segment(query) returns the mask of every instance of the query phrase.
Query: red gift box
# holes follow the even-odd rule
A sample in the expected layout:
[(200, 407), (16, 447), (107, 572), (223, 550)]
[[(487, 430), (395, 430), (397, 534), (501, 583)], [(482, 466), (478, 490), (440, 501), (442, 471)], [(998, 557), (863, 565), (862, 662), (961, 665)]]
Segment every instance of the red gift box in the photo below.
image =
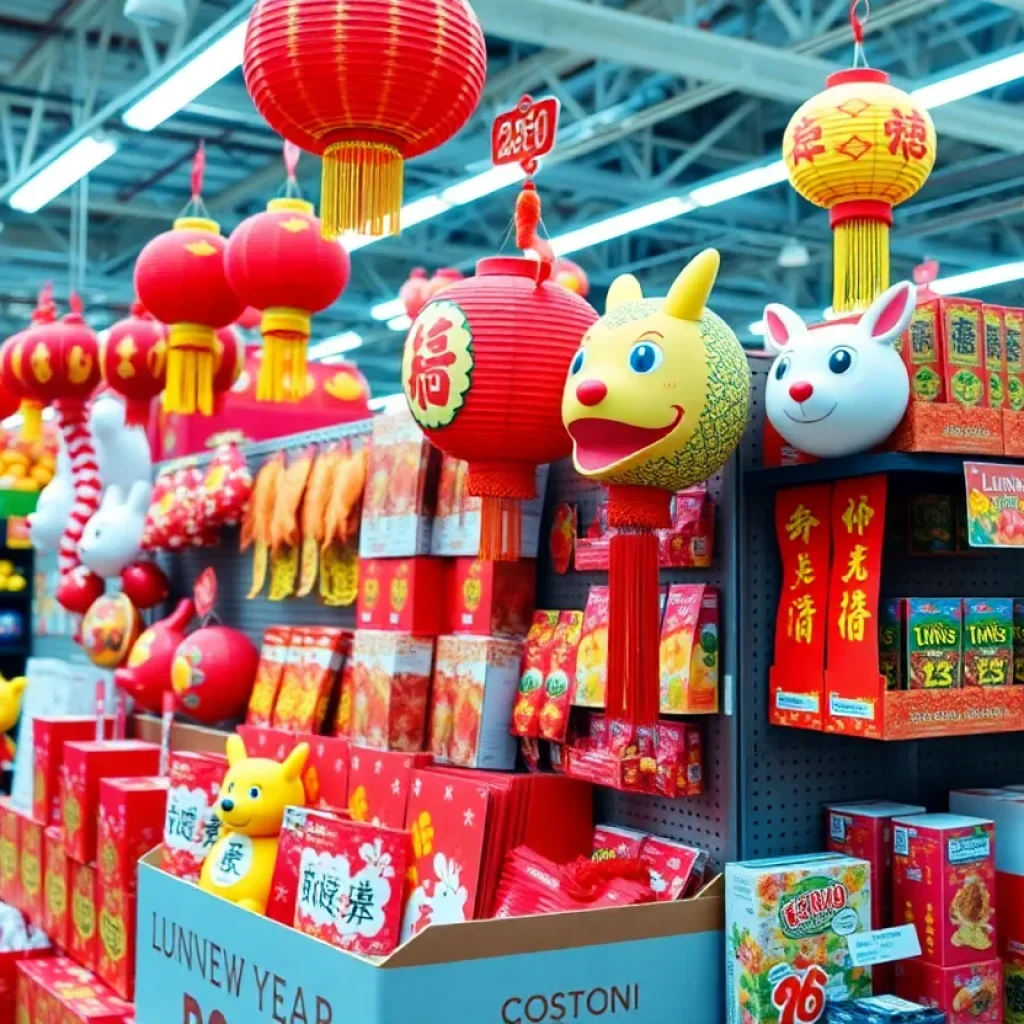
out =
[(66, 949), (69, 941), (70, 916), (69, 912), (70, 862), (67, 856), (62, 827), (49, 825), (45, 832), (44, 855), (44, 898), (41, 925), (43, 930), (59, 948)]
[(351, 652), (352, 636), (350, 631), (329, 627), (300, 627), (292, 630), (290, 652), (283, 674), (271, 721), (272, 726), (295, 732), (319, 732), (327, 716), (331, 699), (342, 663)]
[(120, 997), (130, 1002), (134, 997), (136, 934), (136, 896), (123, 888), (111, 885), (99, 884), (97, 894), (98, 904), (97, 927), (98, 934), (96, 971), (99, 977)]
[(32, 1024), (122, 1024), (132, 1012), (132, 1006), (115, 995), (95, 976), (67, 958), (59, 957), (28, 962), (19, 982), (19, 990), (23, 978), (29, 978), (32, 991)]
[(10, 797), (0, 797), (0, 901), (16, 907), (20, 904), (20, 873), (19, 869), (20, 847), (21, 817), (12, 805)]
[(99, 790), (100, 813), (98, 839), (98, 865), (102, 887), (120, 890), (129, 895), (136, 891), (138, 860), (160, 843), (165, 822), (169, 780), (161, 777), (127, 777), (101, 779)]
[[(33, 817), (48, 824), (61, 824), (61, 796), (60, 785), (64, 746), (66, 742), (95, 740), (97, 730), (97, 721), (95, 716), (53, 716), (33, 718)], [(113, 719), (104, 719), (104, 736), (111, 737)]]
[(612, 859), (634, 859), (640, 857), (647, 834), (636, 830), (614, 825), (602, 824), (595, 826), (594, 831), (591, 859), (596, 861)]
[(20, 901), (17, 905), (27, 919), (37, 925), (42, 919), (45, 899), (43, 885), (45, 833), (45, 824), (22, 812), (18, 812), (20, 816), (19, 891)]
[(21, 1006), (16, 994), (19, 976), (18, 963), (33, 959), (52, 956), (52, 951), (45, 949), (0, 952), (0, 1024), (22, 1024), (31, 1024), (32, 1016), (21, 1013)]
[(457, 558), (449, 577), (451, 581), (449, 599), (450, 633), (513, 638), (524, 638), (529, 630), (534, 608), (536, 588), (536, 562), (530, 558), (511, 562), (496, 562), (470, 558)]
[(103, 741), (69, 742), (64, 745), (64, 769), (62, 777), (62, 818), (69, 855), (82, 864), (95, 860), (99, 801), (99, 783), (101, 778), (113, 776), (121, 777), (154, 775), (159, 771), (160, 749), (158, 744), (129, 740), (103, 740)]
[(896, 994), (901, 997), (945, 1012), (947, 1024), (1003, 1024), (1002, 962), (998, 958), (946, 968), (915, 958), (895, 963)]
[(71, 905), (69, 937), (67, 952), (78, 964), (91, 971), (95, 971), (98, 960), (97, 908), (96, 904), (97, 888), (97, 874), (95, 865), (79, 863), (72, 859), (70, 863), (70, 895)]
[(307, 807), (343, 810), (347, 807), (348, 789), (349, 743), (344, 737), (327, 737), (302, 733), (293, 733), (278, 729), (258, 728), (241, 724), (236, 730), (244, 743), (249, 756), (270, 758), (281, 763), (300, 741), (309, 743), (310, 751), (303, 774)]
[(164, 824), (162, 866), (164, 871), (182, 879), (198, 881), (203, 860), (220, 835), (221, 823), (214, 810), (227, 769), (226, 758), (218, 755), (175, 752), (170, 758), (167, 812)]
[(407, 832), (374, 825), (337, 819), (311, 818), (306, 823), (300, 857), (299, 889), (295, 912), (295, 928), (340, 948), (365, 955), (387, 956), (398, 946), (400, 936), (404, 886), (410, 858), (410, 840)]
[(446, 562), (439, 558), (422, 556), (413, 558), (360, 560), (361, 581), (357, 606), (357, 624), (360, 628), (381, 629), (426, 636), (437, 635), (445, 630), (445, 604), (442, 598), (445, 592)]
[(651, 873), (651, 887), (658, 901), (672, 901), (692, 895), (702, 884), (707, 860), (706, 852), (690, 846), (655, 836), (647, 836), (644, 840), (640, 857)]
[(290, 655), (290, 627), (272, 626), (265, 631), (260, 650), (260, 658), (248, 705), (246, 723), (255, 726), (265, 726), (270, 724), (286, 664)]
[(353, 821), (364, 821), (396, 828), (404, 828), (407, 804), (413, 770), (430, 763), (429, 755), (385, 751), (353, 746), (350, 755), (348, 809)]

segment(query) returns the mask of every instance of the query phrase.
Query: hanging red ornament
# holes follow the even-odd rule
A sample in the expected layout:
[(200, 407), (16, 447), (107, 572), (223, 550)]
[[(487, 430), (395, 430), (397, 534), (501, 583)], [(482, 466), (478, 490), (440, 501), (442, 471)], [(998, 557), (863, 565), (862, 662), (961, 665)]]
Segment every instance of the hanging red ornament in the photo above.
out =
[(429, 280), (426, 293), (428, 299), (437, 295), (456, 282), (464, 279), (463, 273), (455, 268), (447, 267), (436, 270), (433, 276)]
[(137, 300), (132, 306), (130, 316), (117, 322), (111, 326), (100, 344), (100, 365), (106, 385), (125, 399), (125, 422), (127, 426), (145, 426), (149, 423), (152, 400), (160, 394), (165, 385), (168, 348), (168, 332), (166, 327), (154, 319)]
[(226, 242), (216, 221), (206, 216), (200, 193), (205, 160), (199, 148), (193, 170), (193, 194), (184, 215), (175, 220), (172, 229), (157, 236), (144, 247), (135, 264), (134, 278), (136, 293), (145, 307), (157, 320), (170, 326), (164, 406), (168, 412), (213, 414), (213, 386), (216, 331), (236, 321), (246, 306), (230, 287), (225, 270)]
[(42, 412), (45, 405), (29, 391), (23, 379), (25, 364), (25, 343), (29, 337), (29, 332), (35, 327), (52, 322), (56, 317), (56, 309), (52, 297), (52, 285), (48, 283), (40, 290), (36, 307), (32, 314), (30, 327), (9, 337), (0, 348), (0, 380), (5, 391), (18, 398), (22, 421), (20, 435), (23, 441), (39, 441), (42, 436)]
[(560, 256), (555, 263), (554, 278), (556, 282), (585, 298), (589, 292), (589, 280), (585, 271), (576, 262)]
[(245, 356), (245, 345), (232, 327), (224, 327), (216, 333), (214, 348), (214, 376), (212, 385), (214, 397), (214, 409), (217, 414), (222, 413), (228, 396), (241, 374), (244, 366)]
[(263, 314), (260, 310), (252, 306), (247, 306), (239, 317), (235, 320), (235, 326), (247, 331), (252, 331), (259, 327), (261, 323)]
[[(249, 304), (263, 311), (261, 329), (264, 347), (257, 387), (258, 400), (295, 403), (305, 397), (307, 347), (311, 329), (311, 316), (335, 303), (349, 281), (350, 265), (349, 255), (340, 245), (324, 239), (312, 203), (291, 195), (269, 201), (266, 210), (243, 221), (230, 236), (226, 258), (227, 277), (236, 294)], [(289, 192), (297, 191), (293, 162), (287, 162)]]
[(345, 231), (375, 236), (399, 233), (404, 161), (435, 149), (458, 132), (476, 109), (483, 90), (487, 59), (483, 31), (467, 0), (407, 0), (385, 3), (374, 0), (258, 0), (250, 16), (243, 60), (244, 81), (257, 109), (276, 132), (304, 150), (323, 155), (322, 215), (324, 236), (332, 238)]
[(562, 427), (559, 412), (565, 373), (584, 333), (597, 318), (597, 313), (585, 300), (548, 280), (551, 264), (524, 257), (495, 257), (479, 261), (475, 276), (453, 283), (425, 306), (411, 327), (405, 346), (402, 371), (403, 387), (413, 415), (433, 444), (449, 455), (468, 462), (467, 493), (482, 497), (481, 558), (517, 559), (520, 546), (519, 502), (535, 495), (535, 466), (565, 457), (572, 447)]
[(429, 290), (429, 282), (425, 268), (416, 266), (411, 272), (409, 277), (399, 290), (399, 297), (403, 304), (406, 313), (412, 320), (416, 317), (430, 297)]

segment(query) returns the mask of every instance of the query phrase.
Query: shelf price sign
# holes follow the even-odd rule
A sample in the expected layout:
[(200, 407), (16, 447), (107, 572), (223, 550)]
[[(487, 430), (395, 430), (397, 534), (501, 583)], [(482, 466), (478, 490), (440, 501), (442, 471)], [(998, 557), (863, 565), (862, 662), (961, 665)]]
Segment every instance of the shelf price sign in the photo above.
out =
[(554, 148), (559, 121), (560, 103), (556, 97), (545, 97), (536, 101), (528, 95), (524, 95), (513, 109), (500, 113), (492, 123), (491, 144), (492, 163), (496, 166), (520, 164), (528, 176), (536, 173), (540, 159), (549, 154)]
[(970, 546), (982, 548), (1024, 546), (1024, 466), (1011, 464), (964, 462), (967, 506), (967, 532)]

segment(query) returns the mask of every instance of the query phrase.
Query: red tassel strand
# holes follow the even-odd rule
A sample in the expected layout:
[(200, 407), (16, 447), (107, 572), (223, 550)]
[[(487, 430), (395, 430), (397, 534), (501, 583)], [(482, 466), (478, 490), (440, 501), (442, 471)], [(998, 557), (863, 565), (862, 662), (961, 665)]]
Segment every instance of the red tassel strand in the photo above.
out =
[(517, 198), (515, 214), (516, 244), (520, 250), (536, 252), (540, 259), (538, 275), (538, 285), (550, 277), (553, 269), (554, 255), (548, 242), (540, 236), (539, 232), (542, 216), (542, 203), (533, 180), (527, 180)]

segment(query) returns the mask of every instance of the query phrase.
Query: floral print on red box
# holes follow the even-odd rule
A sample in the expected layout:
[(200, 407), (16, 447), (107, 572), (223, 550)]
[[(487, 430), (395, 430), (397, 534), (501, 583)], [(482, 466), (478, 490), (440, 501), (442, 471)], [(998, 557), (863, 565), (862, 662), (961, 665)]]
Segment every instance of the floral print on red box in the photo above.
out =
[(406, 833), (369, 824), (310, 818), (306, 824), (300, 861), (298, 895), (295, 914), (295, 928), (342, 949), (366, 955), (387, 956), (399, 943), (404, 882), (409, 862), (409, 838)]
[(169, 787), (164, 828), (163, 870), (179, 878), (197, 882), (206, 855), (219, 837), (221, 823), (214, 810), (227, 765), (225, 759), (209, 755), (175, 752), (172, 756), (169, 771)]

